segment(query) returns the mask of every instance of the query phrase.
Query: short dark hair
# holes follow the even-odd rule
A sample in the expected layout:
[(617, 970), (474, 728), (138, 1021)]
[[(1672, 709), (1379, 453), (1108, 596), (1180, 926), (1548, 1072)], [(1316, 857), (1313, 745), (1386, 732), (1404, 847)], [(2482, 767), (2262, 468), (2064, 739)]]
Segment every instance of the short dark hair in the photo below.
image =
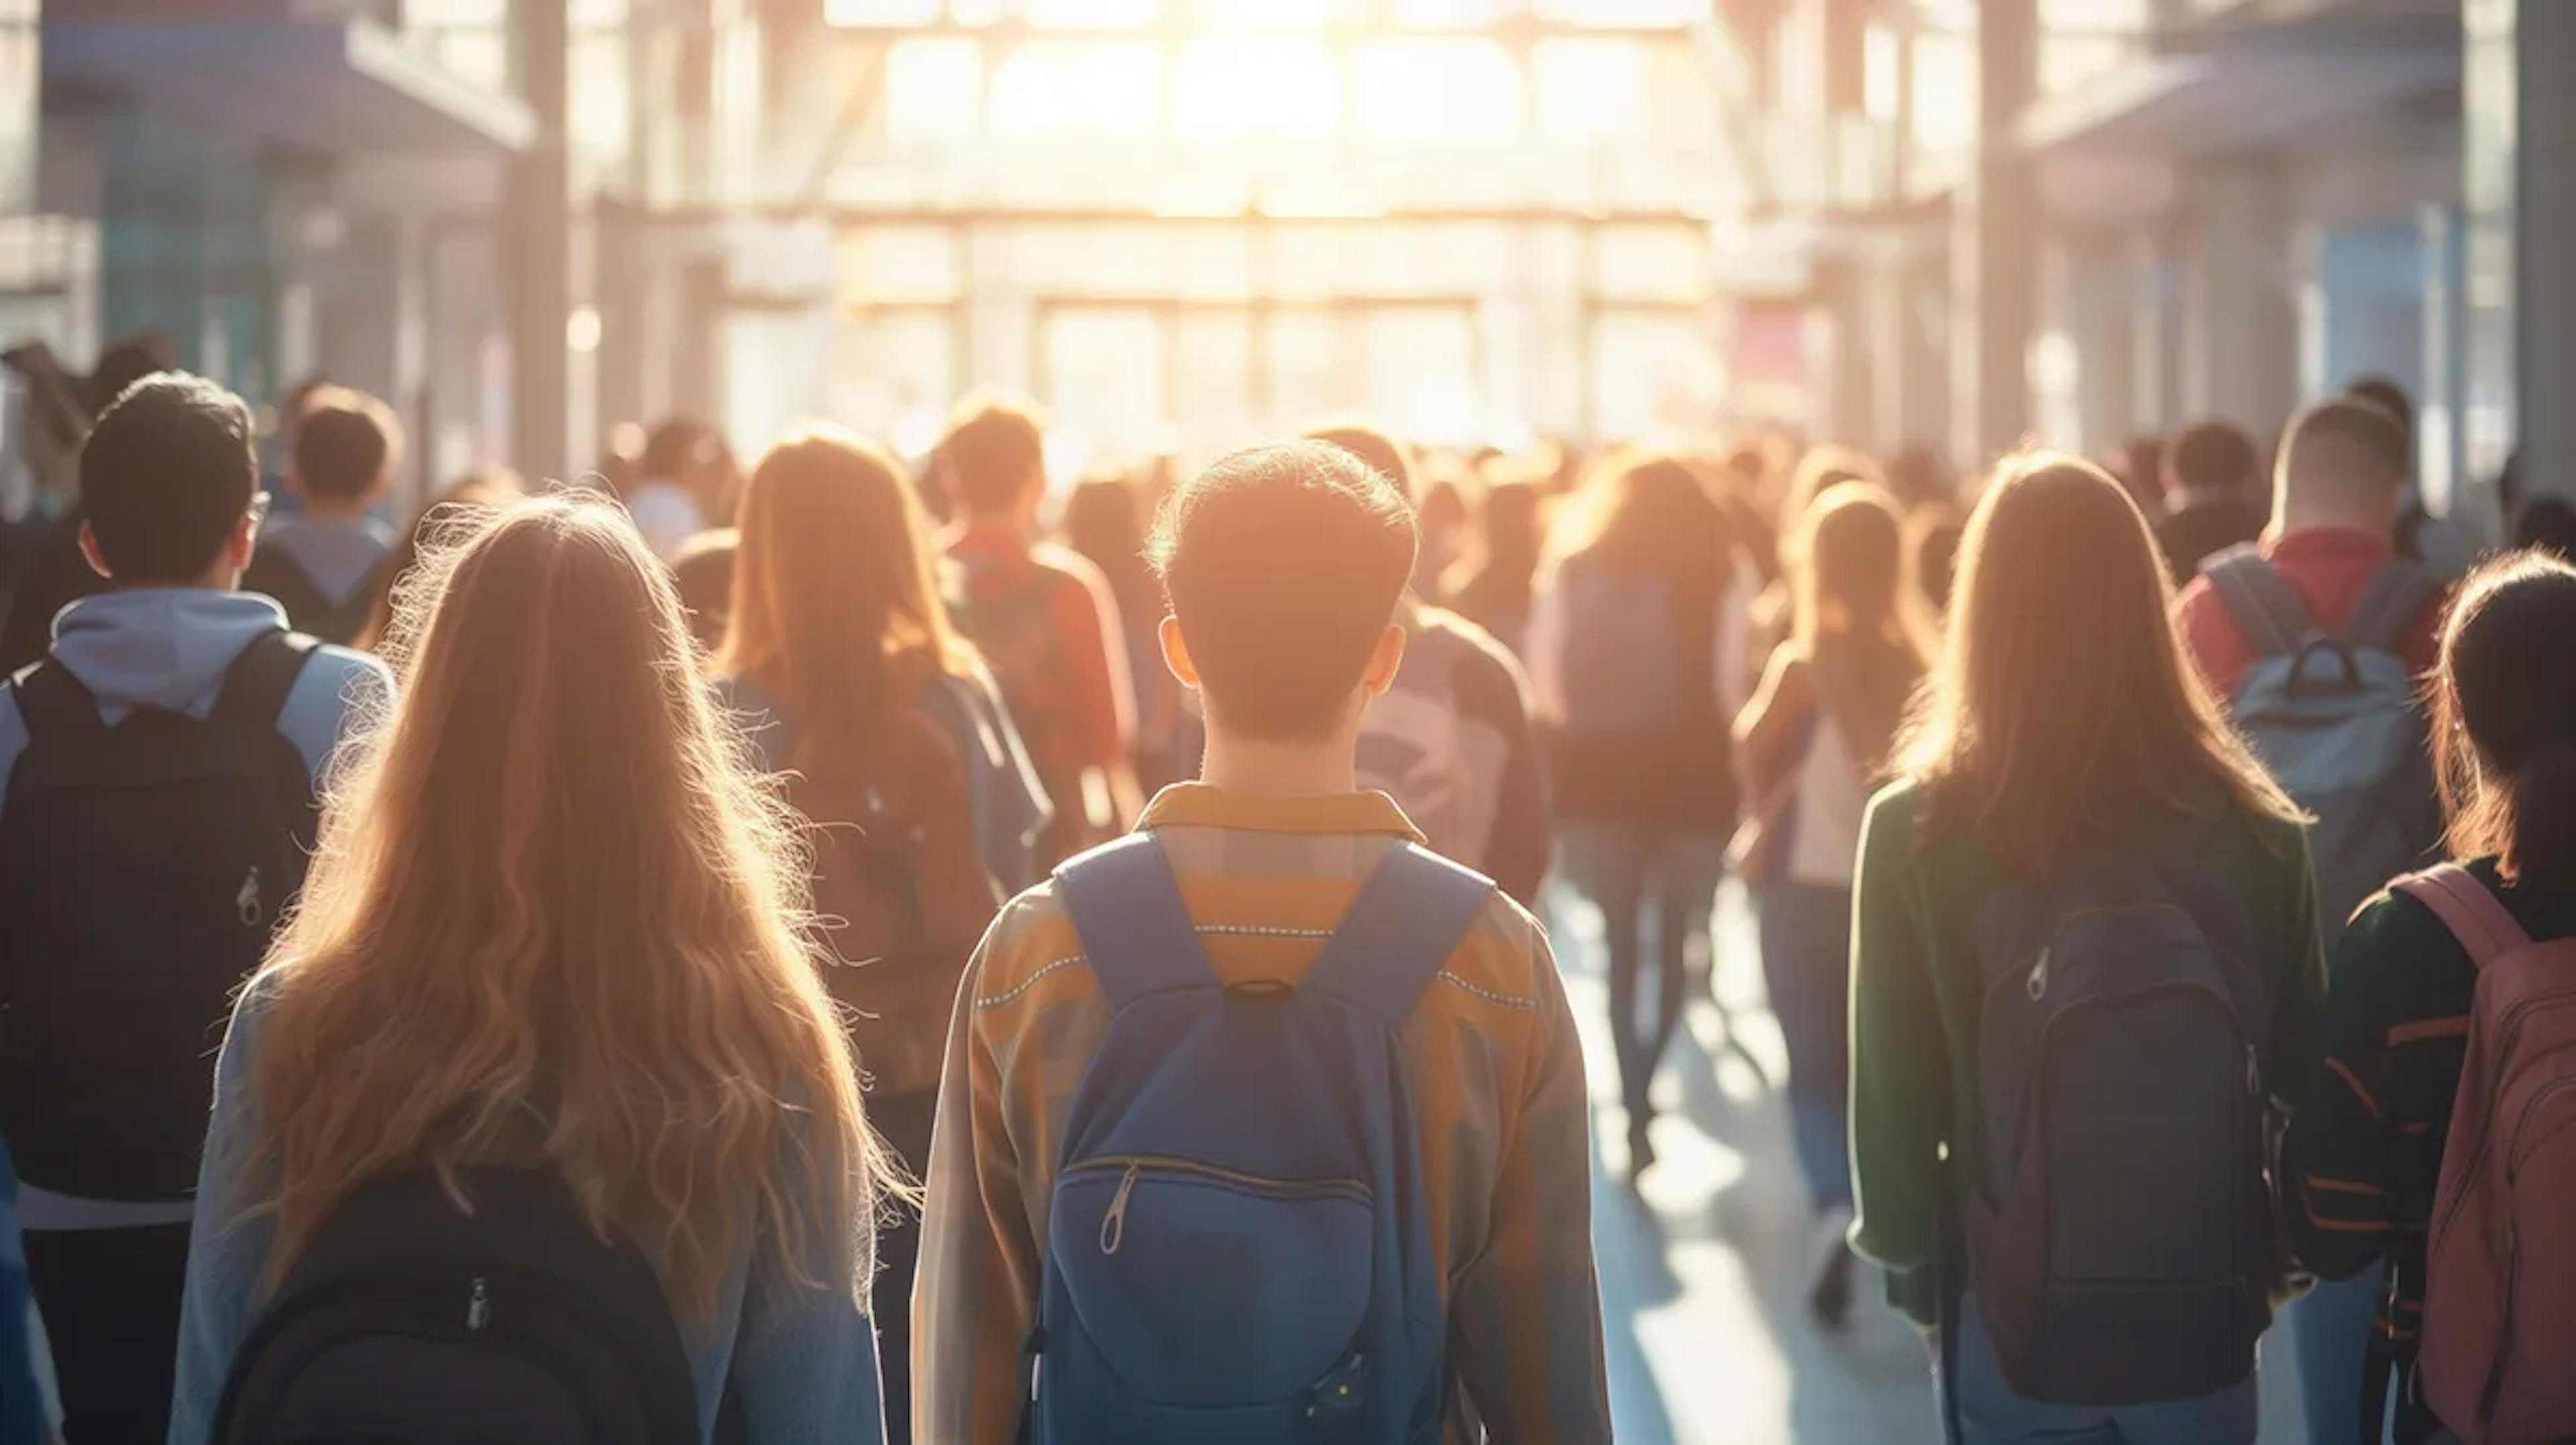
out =
[(1388, 477), (1335, 444), (1304, 440), (1245, 450), (1222, 459), (1175, 492), (1159, 519), (1152, 555), (1197, 668), (1210, 711), (1227, 729), (1273, 741), (1308, 741), (1327, 733), (1364, 672), (1411, 576), (1419, 540), (1410, 505)]
[(116, 581), (128, 584), (183, 584), (193, 582), (213, 564), (241, 524), (260, 486), (253, 414), (242, 399), (213, 382), (183, 372), (151, 374), (129, 387), (105, 409), (82, 447), (79, 469), (83, 511), (102, 561)]
[(2243, 496), (2249, 492), (2261, 467), (2256, 443), (2243, 429), (2221, 420), (2199, 422), (2181, 431), (2164, 451), (2164, 464), (2176, 482), (2185, 488)]
[(1418, 499), (1418, 488), (1411, 454), (1408, 448), (1383, 429), (1369, 422), (1353, 419), (1315, 425), (1306, 432), (1307, 439), (1337, 446), (1368, 464), (1386, 477), (1409, 499)]
[(2318, 402), (2299, 413), (2290, 423), (2280, 448), (2284, 464), (2293, 463), (2304, 446), (2316, 440), (2340, 440), (2361, 450), (2384, 467), (2400, 487), (2412, 473), (2408, 434), (2400, 418), (2375, 401), (2347, 395)]
[(328, 500), (353, 501), (366, 497), (391, 471), (401, 451), (401, 429), (387, 406), (368, 394), (344, 388), (326, 387), (311, 393), (303, 406), (296, 429), (291, 462), (297, 482), (309, 494)]
[(713, 435), (711, 428), (691, 418), (677, 417), (663, 421), (652, 429), (637, 460), (638, 476), (643, 479), (667, 481), (676, 479), (704, 454)]
[(1043, 429), (1034, 404), (989, 394), (967, 398), (953, 413), (949, 429), (937, 448), (938, 468), (956, 505), (969, 515), (1003, 513), (1018, 505), (1044, 469)]

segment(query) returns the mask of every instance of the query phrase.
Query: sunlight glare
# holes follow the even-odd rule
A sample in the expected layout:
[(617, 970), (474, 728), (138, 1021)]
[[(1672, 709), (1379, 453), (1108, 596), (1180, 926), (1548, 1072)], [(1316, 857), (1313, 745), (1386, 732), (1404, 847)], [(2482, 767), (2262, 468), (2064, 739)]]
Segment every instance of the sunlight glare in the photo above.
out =
[(1113, 29), (1141, 27), (1155, 20), (1161, 0), (1024, 0), (1024, 14), (1031, 24), (1042, 27)]
[(1340, 122), (1342, 74), (1330, 50), (1318, 42), (1272, 38), (1218, 37), (1192, 42), (1178, 58), (1174, 86), (1174, 124), (1180, 137), (1226, 139), (1266, 135), (1312, 138), (1330, 135)]

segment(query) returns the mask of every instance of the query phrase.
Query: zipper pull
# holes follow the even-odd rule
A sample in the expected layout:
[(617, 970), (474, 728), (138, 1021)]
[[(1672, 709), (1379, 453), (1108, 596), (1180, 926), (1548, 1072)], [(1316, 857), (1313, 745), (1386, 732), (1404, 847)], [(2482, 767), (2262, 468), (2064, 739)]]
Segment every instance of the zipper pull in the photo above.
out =
[(2052, 948), (2043, 947), (2025, 979), (2025, 993), (2031, 1001), (2038, 1002), (2043, 998), (2048, 986), (2048, 976), (2052, 955)]
[(1139, 1167), (1132, 1164), (1125, 1170), (1118, 1189), (1103, 1220), (1099, 1238), (1100, 1251), (1104, 1256), (1115, 1255), (1123, 1243), (1128, 1206), (1139, 1175)]
[(236, 896), (237, 915), (245, 928), (258, 928), (264, 920), (264, 905), (259, 867), (254, 863), (249, 869)]
[(479, 1332), (488, 1326), (490, 1315), (490, 1304), (486, 1278), (476, 1276), (473, 1280), (466, 1316), (466, 1325), (469, 1330)]

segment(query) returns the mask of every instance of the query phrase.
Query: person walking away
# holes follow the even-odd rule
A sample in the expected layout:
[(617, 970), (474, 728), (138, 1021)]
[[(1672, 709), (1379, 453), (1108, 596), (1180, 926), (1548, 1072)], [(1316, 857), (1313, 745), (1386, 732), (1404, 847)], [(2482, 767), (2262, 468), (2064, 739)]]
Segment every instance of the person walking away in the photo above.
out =
[(367, 628), (374, 596), (371, 584), (395, 538), (373, 512), (390, 488), (401, 447), (401, 429), (388, 408), (374, 397), (334, 386), (311, 393), (296, 427), (284, 486), (300, 505), (293, 515), (270, 518), (243, 581), (245, 590), (275, 598), (285, 609), (291, 626), (332, 643), (349, 644)]
[(1217, 1419), (1231, 1442), (1468, 1440), (1470, 1419), (1495, 1439), (1542, 1445), (1611, 1439), (1589, 1209), (1587, 1110), (1578, 1037), (1540, 927), (1487, 882), (1435, 856), (1387, 798), (1356, 789), (1356, 744), (1366, 699), (1390, 687), (1406, 640), (1394, 617), (1416, 553), (1412, 519), (1396, 487), (1338, 447), (1298, 441), (1229, 456), (1186, 485), (1166, 511), (1154, 551), (1173, 603), (1160, 646), (1177, 679), (1200, 692), (1211, 732), (1202, 781), (1164, 791), (1134, 837), (1079, 859), (1007, 907), (972, 964), (949, 1040), (916, 1306), (915, 1439), (921, 1445), (1005, 1445), (1028, 1423), (1035, 1442), (1202, 1442)]
[(511, 470), (496, 468), (467, 473), (429, 502), (390, 548), (371, 581), (368, 623), (351, 645), (362, 651), (381, 653), (389, 646), (397, 596), (415, 579), (422, 554), (435, 549), (439, 539), (461, 526), (470, 526), (481, 511), (514, 503), (527, 495), (520, 477)]
[[(1738, 807), (1720, 654), (1733, 547), (1722, 511), (1692, 471), (1678, 459), (1659, 453), (1615, 454), (1586, 489), (1591, 514), (1573, 519), (1566, 553), (1542, 595), (1533, 629), (1540, 707), (1548, 722), (1557, 813), (1564, 826), (1568, 880), (1602, 911), (1609, 965), (1611, 1020), (1627, 1114), (1631, 1180), (1652, 1165), (1652, 1083), (1680, 1018), (1691, 944), (1711, 946), (1709, 924)], [(1640, 1010), (1650, 946), (1656, 972), (1649, 1017)]]
[[(1408, 590), (1397, 609), (1407, 635), (1406, 666), (1390, 689), (1367, 706), (1358, 746), (1360, 784), (1390, 795), (1438, 853), (1493, 877), (1508, 897), (1535, 908), (1553, 856), (1544, 767), (1533, 722), (1530, 684), (1513, 656), (1480, 627)], [(1313, 428), (1308, 437), (1340, 447), (1384, 475), (1410, 499), (1416, 477), (1410, 447), (1364, 421)]]
[(2258, 541), (2269, 519), (2269, 509), (2255, 494), (2260, 465), (2253, 439), (2239, 428), (2225, 421), (2205, 421), (2184, 429), (2162, 453), (2164, 510), (2155, 530), (2177, 587), (2189, 584), (2209, 558)]
[(1163, 613), (1160, 584), (1145, 556), (1147, 537), (1146, 508), (1137, 483), (1115, 474), (1085, 480), (1069, 496), (1063, 519), (1064, 543), (1091, 563), (1105, 581), (1114, 600), (1126, 652), (1135, 730), (1133, 764), (1141, 790), (1154, 790), (1195, 773), (1195, 757), (1188, 755), (1190, 729), (1178, 686), (1154, 660), (1158, 655), (1155, 633)]
[(2391, 536), (2397, 555), (2418, 563), (2446, 581), (2456, 581), (2470, 569), (2473, 548), (2459, 526), (2448, 517), (2434, 514), (2425, 500), (2416, 473), (2417, 414), (2413, 399), (2404, 386), (2384, 375), (2366, 375), (2351, 382), (2344, 391), (2347, 398), (2379, 407), (2399, 425), (2406, 461), (2407, 484)]
[(2576, 626), (2576, 568), (2530, 552), (2490, 562), (2471, 575), (2448, 622), (2433, 691), (2453, 862), (2406, 879), (2368, 903), (2334, 953), (2326, 1035), (2329, 1065), (2292, 1122), (2284, 1147), (2285, 1213), (2299, 1262), (2330, 1278), (2387, 1276), (2364, 1382), (2375, 1401), (2395, 1394), (2395, 1445), (2438, 1439), (2443, 1422), (2471, 1442), (2576, 1436), (2576, 1402), (2564, 1371), (2576, 1292), (2563, 1218), (2568, 1168), (2551, 1081), (2567, 1078), (2564, 1030), (2545, 991), (2566, 974), (2576, 914), (2576, 673), (2565, 641)]
[(1131, 759), (1135, 729), (1127, 655), (1115, 600), (1099, 571), (1072, 550), (1035, 540), (1046, 483), (1042, 428), (1032, 407), (995, 397), (975, 397), (961, 404), (933, 462), (958, 518), (940, 538), (949, 613), (992, 669), (1047, 792), (1053, 817), (1039, 860), (1049, 866), (1120, 830), (1136, 817), (1143, 800)]
[(1856, 1250), (1886, 1267), (1889, 1302), (1934, 1336), (1949, 1421), (1965, 1445), (2027, 1445), (2078, 1438), (2113, 1445), (2249, 1445), (2256, 1435), (2255, 1345), (2271, 1317), (2280, 1245), (2265, 1177), (2269, 1131), (2316, 1073), (2324, 985), (2315, 900), (2298, 811), (2230, 730), (2167, 623), (2169, 582), (2145, 518), (2117, 482), (2090, 463), (2045, 453), (2010, 460), (1972, 517), (1946, 648), (1917, 721), (1899, 746), (1899, 781), (1874, 801), (1863, 830), (1853, 946), (1852, 1131)]
[(1735, 748), (1746, 796), (1764, 800), (1744, 849), (1747, 882), (1756, 890), (1765, 981), (1789, 1051), (1788, 1098), (1798, 1152), (1817, 1215), (1837, 1221), (1837, 1235), (1809, 1297), (1814, 1315), (1829, 1329), (1840, 1329), (1849, 1316), (1852, 1256), (1838, 1225), (1852, 1200), (1846, 1130), (1850, 943), (1854, 874), (1862, 823), (1870, 794), (1885, 775), (1896, 732), (1926, 667), (1926, 649), (1902, 577), (1903, 521), (1891, 496), (1863, 482), (1829, 489), (1812, 511), (1798, 547), (1797, 608), (1791, 640), (1774, 655), (1760, 690), (1735, 725)]
[[(2313, 820), (2309, 841), (2316, 862), (2325, 942), (2330, 949), (2360, 904), (2430, 859), (2442, 831), (2418, 681), (2434, 664), (2445, 589), (2427, 568), (2394, 555), (2388, 542), (2407, 474), (2404, 432), (2386, 413), (2368, 402), (2342, 398), (2315, 405), (2294, 420), (2282, 444), (2271, 533), (2261, 547), (2214, 557), (2180, 599), (2177, 615), (2203, 670), (2265, 765)], [(2367, 1277), (2313, 1291), (2291, 1307), (2289, 1321), (2311, 1433), (2336, 1441), (2360, 1435), (2361, 1370), (2380, 1283)]]
[(1512, 479), (1497, 484), (1487, 491), (1480, 512), (1481, 547), (1475, 564), (1451, 590), (1452, 604), (1459, 615), (1478, 625), (1517, 657), (1524, 655), (1545, 537), (1543, 495), (1534, 483)]
[(688, 418), (673, 418), (652, 429), (637, 462), (638, 480), (619, 497), (653, 555), (667, 562), (677, 557), (686, 544), (716, 523), (710, 519), (730, 505), (725, 497), (732, 466), (722, 441), (711, 428)]
[(875, 1212), (897, 1175), (867, 1121), (844, 1028), (822, 984), (792, 834), (712, 705), (668, 576), (613, 506), (547, 499), (489, 513), (426, 567), (396, 627), (407, 691), (358, 749), (328, 817), (303, 906), (236, 1008), (222, 1047), (197, 1196), (170, 1445), (307, 1438), (411, 1442), (579, 1438), (698, 1445), (722, 1435), (754, 1445), (878, 1439), (880, 1410), (866, 1303)]
[(276, 603), (237, 591), (261, 517), (251, 412), (237, 397), (199, 378), (160, 373), (134, 384), (97, 422), (78, 461), (85, 505), (80, 544), (109, 589), (63, 612), (49, 656), (0, 690), (0, 971), (0, 1127), (17, 1161), (29, 1275), (50, 1329), (71, 1445), (158, 1444), (167, 1426), (190, 1208), (210, 1090), (207, 1046), (297, 895), (315, 832), (316, 794), (342, 740), (390, 688), (381, 664), (291, 633)]
[[(825, 982), (849, 1018), (874, 1124), (914, 1178), (926, 1171), (948, 1024), (969, 955), (1000, 907), (1002, 889), (1036, 882), (1035, 846), (1047, 820), (1045, 800), (991, 678), (949, 625), (932, 577), (926, 522), (899, 466), (877, 446), (826, 429), (784, 439), (755, 466), (745, 494), (732, 624), (715, 663), (730, 707), (749, 722), (760, 759), (810, 826), (815, 902), (833, 965)], [(909, 1441), (909, 1308), (919, 1228), (908, 1219), (881, 1237), (875, 1294), (890, 1441)]]

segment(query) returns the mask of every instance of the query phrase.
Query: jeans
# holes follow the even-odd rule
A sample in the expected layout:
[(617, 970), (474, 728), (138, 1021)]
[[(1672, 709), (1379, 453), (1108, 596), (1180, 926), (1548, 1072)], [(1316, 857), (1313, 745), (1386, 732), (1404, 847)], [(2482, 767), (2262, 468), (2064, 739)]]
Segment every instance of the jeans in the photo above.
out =
[[(1626, 1106), (1634, 1128), (1651, 1116), (1650, 1085), (1678, 1024), (1683, 1002), (1689, 942), (1696, 937), (1705, 943), (1724, 866), (1726, 840), (1722, 835), (1576, 822), (1565, 827), (1566, 868), (1570, 881), (1602, 910), (1608, 952), (1611, 1019)], [(1656, 960), (1656, 1010), (1651, 1020), (1640, 1020), (1639, 1005), (1647, 932), (1651, 926)]]
[(2259, 1426), (2257, 1387), (2252, 1373), (2239, 1384), (2193, 1399), (2129, 1406), (2074, 1406), (2031, 1401), (2018, 1396), (2004, 1378), (1974, 1296), (1963, 1299), (1954, 1341), (1945, 1341), (1945, 1348), (1956, 1348), (1956, 1398), (1963, 1445), (2253, 1445)]
[(1785, 1038), (1789, 1065), (1787, 1092), (1797, 1154), (1819, 1214), (1850, 1206), (1852, 1199), (1847, 1128), (1849, 965), (1853, 891), (1783, 880), (1764, 886), (1757, 900), (1764, 972), (1772, 1009)]
[[(878, 1341), (886, 1445), (908, 1445), (912, 1438), (911, 1300), (916, 1276), (922, 1225), (918, 1216), (907, 1209), (899, 1221), (879, 1228), (873, 1302)], [(870, 1096), (868, 1118), (916, 1179), (926, 1175), (938, 1094), (935, 1090), (910, 1095)]]
[(2363, 1439), (2362, 1400), (2366, 1357), (2369, 1353), (2378, 1305), (2384, 1289), (2382, 1270), (2375, 1266), (2348, 1280), (2320, 1282), (2309, 1294), (2292, 1302), (2283, 1313), (2295, 1357), (2308, 1439), (2333, 1445)]

